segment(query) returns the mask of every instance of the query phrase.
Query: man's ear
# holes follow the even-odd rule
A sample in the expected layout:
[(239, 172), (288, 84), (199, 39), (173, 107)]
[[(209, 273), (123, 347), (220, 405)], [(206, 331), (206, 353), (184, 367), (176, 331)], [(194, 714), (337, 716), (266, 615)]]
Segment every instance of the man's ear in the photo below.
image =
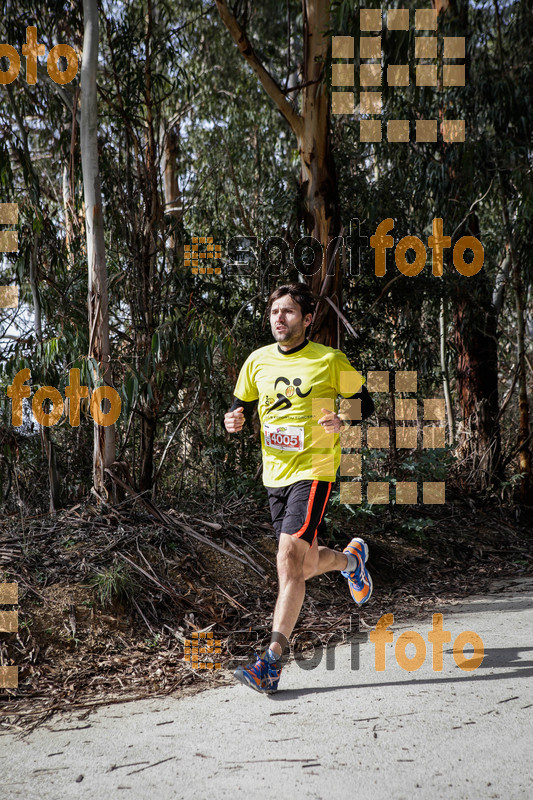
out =
[(310, 313), (304, 317), (303, 322), (306, 329), (309, 327), (312, 321), (312, 314)]

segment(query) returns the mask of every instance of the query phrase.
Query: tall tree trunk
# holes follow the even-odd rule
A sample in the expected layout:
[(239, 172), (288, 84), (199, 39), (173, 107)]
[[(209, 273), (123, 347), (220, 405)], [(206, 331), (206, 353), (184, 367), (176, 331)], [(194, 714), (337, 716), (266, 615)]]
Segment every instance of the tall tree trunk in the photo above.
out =
[[(314, 292), (328, 296), (341, 311), (341, 293), (342, 279), (338, 255), (333, 260), (335, 268), (331, 275), (327, 275), (332, 248), (327, 247), (340, 232), (339, 200), (330, 137), (330, 102), (323, 75), (330, 38), (330, 0), (303, 0), (303, 15), (304, 19), (303, 42), (304, 50), (301, 113), (297, 112), (278, 83), (260, 61), (245, 31), (228, 7), (226, 0), (215, 0), (220, 15), (243, 56), (255, 73), (267, 93), (289, 124), (296, 140), (301, 162), (300, 188), (303, 207), (303, 221), (308, 234), (315, 237), (323, 248), (322, 268), (307, 280)], [(336, 311), (325, 300), (317, 310), (313, 325), (312, 335), (314, 340), (335, 347), (340, 345)]]
[[(501, 446), (499, 429), (497, 316), (492, 300), (492, 294), (485, 272), (466, 278), (460, 275), (454, 279), (454, 326), (457, 357), (457, 395), (463, 421), (459, 428), (459, 452), (470, 468), (468, 487), (484, 489), (501, 475)], [(469, 37), (469, 0), (434, 0), (432, 6), (445, 17), (439, 24), (448, 22), (445, 35), (455, 34)], [(450, 201), (447, 206), (451, 226), (455, 215), (465, 214), (465, 192), (461, 160), (448, 167), (448, 177), (451, 186)], [(467, 213), (463, 224), (456, 232), (456, 236), (481, 236), (477, 215)], [(468, 84), (469, 64), (467, 43), (465, 69)], [(453, 143), (444, 147), (458, 147)]]
[[(158, 229), (162, 216), (162, 209), (158, 190), (157, 147), (154, 126), (152, 85), (153, 6), (151, 0), (147, 0), (145, 39), (144, 96), (146, 112), (145, 137), (145, 171), (143, 175), (144, 213), (142, 236), (142, 246), (139, 263), (141, 286), (139, 301), (141, 323), (138, 335), (138, 350), (149, 362), (152, 348), (152, 338), (158, 324), (160, 309), (160, 284), (157, 273), (157, 247)], [(141, 439), (139, 487), (141, 491), (153, 488), (153, 455), (161, 395), (156, 379), (157, 375), (156, 367), (147, 378), (150, 385), (152, 397), (145, 397), (140, 401), (141, 426)]]
[(492, 306), (490, 288), (483, 273), (468, 278), (468, 286), (465, 279), (457, 278), (454, 313), (455, 343), (457, 354), (457, 394), (463, 419), (459, 437), (459, 449), (461, 456), (469, 462), (470, 472), (469, 484), (483, 489), (500, 476), (501, 460), (501, 447), (498, 414), (499, 409), (498, 396), (497, 318)]
[(139, 485), (140, 491), (145, 491), (153, 488), (153, 476), (154, 454), (155, 439), (157, 428), (157, 413), (154, 413), (150, 407), (145, 407), (142, 412), (141, 423), (140, 451), (139, 455), (140, 461), (140, 472)]
[(447, 338), (447, 328), (445, 308), (445, 300), (442, 296), (440, 302), (439, 324), (440, 346), (440, 358), (444, 393), (448, 423), (448, 444), (453, 444), (455, 440), (455, 421), (454, 412), (451, 394), (446, 344)]
[[(334, 275), (328, 275), (328, 244), (339, 234), (340, 224), (339, 200), (334, 160), (331, 149), (330, 130), (330, 100), (322, 72), (325, 64), (330, 40), (330, 0), (304, 0), (304, 67), (302, 97), (302, 117), (304, 124), (297, 142), (301, 160), (301, 189), (304, 201), (306, 231), (321, 243), (324, 253), (321, 270), (311, 278), (311, 287), (315, 294), (326, 294), (342, 310), (341, 286), (342, 280), (339, 256), (334, 259)], [(313, 325), (312, 334), (314, 340), (335, 347), (340, 345), (337, 335), (338, 329), (338, 319), (336, 311), (325, 301), (318, 309)]]
[(519, 466), (522, 476), (520, 486), (520, 496), (521, 502), (526, 503), (530, 495), (532, 480), (530, 438), (529, 405), (527, 391), (525, 352), (525, 318), (524, 289), (522, 277), (518, 263), (514, 263), (514, 285), (516, 300), (517, 326), (517, 350), (519, 393), (519, 432), (518, 436), (519, 456)]
[[(501, 478), (501, 443), (499, 422), (497, 313), (493, 304), (491, 287), (483, 271), (467, 278), (460, 276), (455, 278), (453, 315), (454, 319), (454, 338), (457, 357), (457, 396), (463, 420), (459, 427), (459, 437), (458, 453), (467, 464), (469, 471), (468, 483), (470, 487), (484, 489)], [(477, 217), (474, 213), (459, 234), (479, 238), (480, 231)], [(458, 181), (456, 199), (460, 197), (460, 186)]]
[[(108, 282), (106, 265), (101, 190), (98, 157), (97, 126), (97, 94), (96, 79), (99, 41), (98, 10), (97, 0), (83, 0), (84, 24), (83, 55), (81, 73), (81, 155), (84, 189), (88, 270), (88, 302), (90, 339), (89, 346), (89, 356), (95, 359), (99, 366), (99, 374), (95, 375), (95, 379), (102, 378), (105, 385), (112, 385), (110, 354), (108, 306)], [(107, 496), (107, 486), (109, 481), (104, 472), (115, 461), (115, 426), (101, 426), (94, 423), (93, 478), (94, 488), (99, 495)]]
[(505, 176), (500, 172), (500, 183), (502, 200), (503, 218), (508, 240), (508, 247), (515, 299), (515, 304), (517, 319), (516, 344), (519, 394), (518, 456), (520, 472), (522, 476), (520, 484), (520, 500), (525, 503), (530, 493), (532, 476), (531, 465), (529, 407), (525, 355), (525, 315), (524, 288), (522, 276), (516, 252), (515, 244), (508, 207), (507, 194), (507, 182)]
[[(498, 172), (502, 199), (503, 218), (508, 240), (508, 251), (515, 295), (517, 322), (517, 337), (516, 341), (519, 390), (519, 413), (518, 452), (520, 472), (522, 476), (520, 486), (520, 499), (524, 504), (529, 497), (532, 482), (529, 407), (527, 389), (525, 339), (525, 319), (524, 286), (516, 251), (507, 198), (508, 194), (508, 176), (503, 169)], [(493, 0), (496, 13), (498, 37), (498, 48), (501, 76), (505, 75), (502, 41), (500, 12), (497, 0)], [(528, 169), (528, 164), (524, 162), (524, 169)]]
[[(49, 483), (49, 508), (52, 513), (57, 509), (60, 503), (60, 485), (54, 444), (49, 428), (45, 426), (40, 426), (41, 441), (46, 458)], [(29, 167), (31, 178), (30, 198), (35, 208), (39, 208), (40, 189), (38, 176), (34, 169), (24, 120), (17, 105), (11, 85), (6, 85), (8, 96), (17, 122), (24, 149), (25, 163), (21, 158), (21, 166), (23, 170)], [(35, 232), (31, 248), (29, 270), (29, 281), (32, 294), (34, 313), (34, 331), (38, 348), (41, 348), (43, 339), (42, 328), (42, 314), (37, 265), (39, 246), (39, 234)]]
[[(163, 133), (164, 139), (164, 181), (165, 215), (172, 217), (176, 225), (180, 224), (183, 216), (182, 199), (179, 187), (178, 176), (179, 134), (179, 129), (177, 125), (170, 124), (168, 130)], [(174, 233), (170, 236), (170, 246), (179, 260), (181, 255), (178, 249), (178, 240)]]
[[(46, 457), (49, 482), (49, 508), (51, 512), (56, 511), (60, 503), (60, 488), (54, 444), (49, 428), (41, 425), (40, 430), (41, 440)], [(30, 256), (30, 273), (29, 280), (32, 293), (34, 312), (34, 330), (39, 350), (41, 349), (43, 340), (41, 310), (41, 304), (39, 292), (37, 272), (37, 259), (39, 240), (39, 235), (35, 233)]]

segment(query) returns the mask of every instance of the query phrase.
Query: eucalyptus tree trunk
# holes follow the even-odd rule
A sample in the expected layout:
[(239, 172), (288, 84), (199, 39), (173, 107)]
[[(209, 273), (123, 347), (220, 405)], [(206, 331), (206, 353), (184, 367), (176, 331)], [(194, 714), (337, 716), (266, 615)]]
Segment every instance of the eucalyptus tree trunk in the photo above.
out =
[[(55, 450), (55, 446), (48, 427), (40, 425), (40, 436), (47, 462), (49, 482), (49, 510), (54, 513), (60, 505), (60, 487)], [(37, 273), (37, 262), (39, 242), (39, 234), (34, 234), (34, 240), (31, 246), (29, 280), (32, 294), (34, 310), (34, 330), (39, 349), (42, 345), (43, 337), (42, 328), (41, 305)]]
[[(84, 24), (83, 55), (81, 73), (81, 155), (84, 190), (88, 270), (88, 307), (90, 338), (88, 355), (95, 359), (100, 369), (94, 379), (103, 378), (104, 384), (111, 385), (110, 345), (109, 336), (107, 270), (106, 266), (101, 191), (98, 156), (97, 129), (97, 89), (96, 80), (98, 57), (99, 36), (97, 0), (83, 0)], [(101, 426), (94, 423), (93, 478), (94, 488), (99, 495), (107, 496), (105, 469), (111, 466), (115, 458), (115, 426)]]
[[(469, 469), (468, 487), (483, 489), (501, 477), (501, 444), (499, 420), (497, 314), (492, 301), (492, 292), (485, 272), (466, 278), (461, 276), (453, 281), (452, 306), (455, 351), (457, 355), (457, 396), (461, 420), (458, 424), (458, 453)], [(446, 35), (469, 36), (469, 0), (433, 0), (432, 4), (439, 14), (439, 28), (449, 20), (450, 24), (446, 26)], [(448, 178), (451, 189), (446, 211), (451, 216), (450, 225), (455, 214), (464, 213), (465, 179), (469, 169), (463, 169), (463, 162), (459, 159), (448, 166)], [(467, 215), (454, 233), (459, 237), (465, 235), (480, 238), (480, 229), (478, 216), (474, 212)], [(468, 45), (465, 63), (466, 80), (469, 84)], [(469, 158), (467, 149), (463, 151), (465, 159)], [(458, 147), (454, 144), (444, 147)]]
[[(255, 73), (266, 92), (287, 121), (296, 139), (301, 164), (300, 185), (303, 209), (303, 220), (306, 231), (321, 243), (324, 255), (320, 269), (308, 281), (314, 293), (328, 296), (341, 311), (342, 301), (341, 294), (342, 280), (338, 254), (328, 276), (328, 265), (332, 249), (327, 247), (340, 232), (340, 212), (336, 178), (330, 138), (330, 102), (323, 75), (330, 38), (330, 0), (303, 0), (303, 71), (301, 87), (290, 87), (301, 92), (301, 112), (297, 111), (287, 99), (287, 93), (267, 70), (256, 54), (246, 32), (228, 6), (226, 0), (215, 0), (220, 15), (242, 55)], [(339, 344), (337, 312), (325, 301), (319, 306), (312, 328), (312, 339), (336, 348)]]
[[(454, 312), (454, 342), (457, 355), (457, 396), (462, 414), (462, 424), (459, 429), (459, 453), (467, 462), (470, 468), (469, 485), (483, 489), (501, 477), (501, 444), (499, 422), (497, 315), (493, 306), (491, 289), (483, 272), (471, 277), (455, 280)], [(474, 215), (464, 231), (465, 235), (479, 236), (478, 218)]]
[[(142, 179), (142, 188), (144, 204), (144, 214), (140, 239), (140, 251), (137, 263), (139, 285), (142, 289), (138, 296), (139, 327), (136, 333), (139, 352), (146, 358), (152, 353), (152, 338), (158, 326), (161, 309), (161, 286), (157, 271), (157, 245), (162, 216), (158, 178), (158, 154), (156, 137), (153, 89), (154, 11), (152, 0), (147, 0), (145, 19), (144, 107), (145, 111), (144, 140), (144, 169)], [(155, 441), (162, 397), (161, 389), (157, 382), (157, 372), (154, 368), (147, 377), (151, 390), (151, 397), (145, 396), (139, 401), (139, 411), (141, 419), (139, 488), (142, 492), (153, 488), (153, 469)]]
[[(15, 94), (10, 84), (6, 86), (10, 103), (17, 122), (22, 143), (25, 161), (18, 150), (22, 170), (29, 169), (31, 178), (30, 189), (30, 196), (32, 203), (39, 208), (40, 190), (39, 179), (33, 165), (28, 137), (23, 116), (16, 102)], [(39, 288), (38, 266), (38, 258), (40, 239), (39, 233), (34, 233), (30, 251), (29, 270), (29, 280), (32, 296), (34, 315), (34, 331), (37, 344), (41, 349), (43, 339), (42, 326), (42, 312)], [(41, 425), (40, 430), (41, 443), (46, 457), (49, 482), (49, 510), (54, 513), (60, 504), (60, 486), (54, 442), (49, 428)]]
[[(164, 155), (164, 181), (165, 215), (172, 217), (177, 226), (181, 224), (183, 216), (182, 199), (178, 179), (179, 169), (178, 165), (179, 153), (179, 126), (171, 121), (163, 132)], [(178, 248), (178, 240), (173, 232), (170, 238), (170, 246), (178, 258), (184, 254), (182, 245)]]
[[(515, 296), (515, 304), (517, 320), (516, 341), (517, 363), (519, 391), (518, 457), (521, 477), (520, 488), (520, 499), (524, 504), (529, 500), (532, 484), (530, 413), (527, 387), (526, 364), (525, 323), (525, 303), (527, 299), (527, 288), (524, 292), (524, 284), (515, 244), (512, 226), (509, 214), (508, 195), (509, 178), (504, 169), (499, 171), (499, 178), (502, 201), (503, 218), (508, 240), (507, 246)], [(497, 21), (498, 39), (498, 49), (501, 75), (505, 76), (504, 55), (502, 43), (501, 18), (497, 0), (494, 0)], [(527, 170), (528, 166), (525, 162), (523, 169)]]
[(516, 347), (519, 393), (519, 416), (517, 449), (521, 477), (520, 486), (520, 500), (525, 503), (529, 498), (532, 481), (529, 410), (529, 404), (527, 388), (525, 333), (525, 295), (523, 279), (516, 251), (512, 227), (509, 213), (506, 186), (504, 177), (500, 172), (500, 182), (502, 199), (503, 217), (508, 239), (508, 251), (510, 258), (513, 286), (515, 294), (515, 305), (517, 322), (516, 335)]
[(530, 497), (532, 479), (529, 410), (525, 356), (525, 304), (524, 299), (525, 295), (523, 282), (519, 264), (514, 263), (514, 285), (516, 301), (517, 327), (516, 338), (519, 390), (519, 433), (518, 437), (519, 453), (519, 466), (521, 475), (520, 496), (522, 502), (526, 503)]
[(439, 325), (440, 353), (441, 370), (442, 374), (444, 394), (446, 406), (446, 411), (448, 419), (448, 444), (453, 444), (455, 440), (455, 422), (450, 383), (448, 365), (448, 361), (446, 344), (447, 340), (447, 330), (445, 300), (442, 296), (440, 302)]

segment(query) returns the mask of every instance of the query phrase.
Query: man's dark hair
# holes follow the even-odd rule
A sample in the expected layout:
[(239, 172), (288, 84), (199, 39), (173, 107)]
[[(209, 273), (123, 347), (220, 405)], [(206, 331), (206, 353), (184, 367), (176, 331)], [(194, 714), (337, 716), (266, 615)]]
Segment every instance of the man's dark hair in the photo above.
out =
[(309, 287), (304, 283), (290, 283), (292, 284), (282, 285), (274, 290), (268, 299), (266, 311), (269, 316), (273, 302), (286, 295), (290, 296), (294, 302), (300, 306), (303, 318), (308, 314), (313, 314), (316, 306), (316, 299)]

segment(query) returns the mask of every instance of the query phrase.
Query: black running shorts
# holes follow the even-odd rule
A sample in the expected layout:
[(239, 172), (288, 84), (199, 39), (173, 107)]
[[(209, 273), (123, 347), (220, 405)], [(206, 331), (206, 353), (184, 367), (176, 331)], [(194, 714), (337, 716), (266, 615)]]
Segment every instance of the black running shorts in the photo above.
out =
[(311, 547), (319, 529), (322, 533), (325, 527), (322, 521), (332, 487), (332, 482), (313, 480), (301, 480), (290, 485), (281, 487), (266, 487), (272, 516), (272, 521), (278, 540), (282, 532), (306, 541)]

